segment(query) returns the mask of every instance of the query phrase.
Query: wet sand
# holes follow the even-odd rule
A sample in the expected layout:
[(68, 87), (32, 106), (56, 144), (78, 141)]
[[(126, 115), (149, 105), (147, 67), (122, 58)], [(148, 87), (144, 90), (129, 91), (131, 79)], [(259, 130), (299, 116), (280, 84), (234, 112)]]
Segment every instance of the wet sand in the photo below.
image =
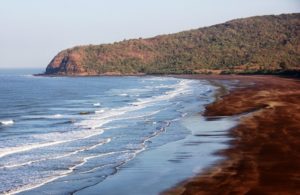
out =
[(222, 116), (232, 116), (244, 114), (239, 124), (230, 130), (230, 136), (234, 139), (230, 143), (230, 148), (217, 153), (227, 159), (218, 163), (194, 178), (186, 180), (175, 187), (163, 193), (166, 194), (183, 194), (187, 195), (192, 194), (295, 194), (300, 193), (300, 81), (295, 79), (282, 78), (271, 76), (180, 76), (184, 78), (203, 79), (207, 79), (214, 82), (222, 80), (240, 80), (236, 88), (228, 93), (222, 92), (221, 97), (215, 102), (207, 106), (204, 115), (211, 118)]

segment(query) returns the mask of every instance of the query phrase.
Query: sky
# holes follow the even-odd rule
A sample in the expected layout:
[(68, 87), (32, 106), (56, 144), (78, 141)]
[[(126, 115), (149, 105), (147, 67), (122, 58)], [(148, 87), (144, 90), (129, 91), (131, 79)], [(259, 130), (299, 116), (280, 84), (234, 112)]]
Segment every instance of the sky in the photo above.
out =
[(167, 34), (217, 24), (233, 19), (259, 15), (263, 15), (287, 13), (300, 13), (300, 0), (189, 0), (74, 0), (0, 0), (0, 68), (45, 68), (54, 56), (61, 50), (79, 45), (97, 44), (114, 42), (132, 38), (145, 38), (155, 36), (161, 34)]

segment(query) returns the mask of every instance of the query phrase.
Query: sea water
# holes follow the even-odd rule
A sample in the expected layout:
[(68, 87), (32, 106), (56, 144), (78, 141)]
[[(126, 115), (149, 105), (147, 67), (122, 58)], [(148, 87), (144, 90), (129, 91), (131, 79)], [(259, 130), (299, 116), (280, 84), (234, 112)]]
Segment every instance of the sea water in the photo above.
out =
[[(199, 114), (204, 110), (204, 106), (212, 102), (217, 88), (204, 80), (189, 80), (176, 78), (147, 76), (137, 77), (39, 77), (21, 72), (1, 71), (0, 76), (0, 193), (43, 194), (68, 194), (72, 193), (85, 194), (156, 194), (173, 186), (179, 182), (194, 175), (221, 158), (211, 155), (214, 152), (225, 147), (228, 137), (224, 136), (224, 132), (235, 124), (231, 120), (207, 121)], [(199, 136), (205, 134), (211, 134), (215, 132), (214, 136)]]

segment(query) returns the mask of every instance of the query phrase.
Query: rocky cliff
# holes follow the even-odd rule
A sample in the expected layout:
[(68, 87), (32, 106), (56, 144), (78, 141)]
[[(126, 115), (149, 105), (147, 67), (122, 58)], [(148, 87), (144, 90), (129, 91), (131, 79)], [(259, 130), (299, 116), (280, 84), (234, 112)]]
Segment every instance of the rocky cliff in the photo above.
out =
[(63, 75), (89, 75), (112, 74), (166, 74), (201, 73), (240, 72), (247, 72), (300, 69), (300, 13), (296, 14), (289, 14), (252, 17), (243, 19), (233, 20), (225, 23), (203, 28), (173, 34), (157, 36), (152, 38), (144, 39), (135, 39), (109, 44), (81, 46), (76, 47), (62, 51), (55, 56), (46, 69), (46, 74)]

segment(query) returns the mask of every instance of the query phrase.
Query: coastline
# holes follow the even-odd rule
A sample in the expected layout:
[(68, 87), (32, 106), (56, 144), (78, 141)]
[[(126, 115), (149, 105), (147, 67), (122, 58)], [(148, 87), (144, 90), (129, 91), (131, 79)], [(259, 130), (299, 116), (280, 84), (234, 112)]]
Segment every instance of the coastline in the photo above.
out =
[(165, 194), (256, 194), (275, 193), (279, 194), (288, 193), (292, 194), (300, 190), (300, 158), (299, 154), (300, 136), (300, 84), (299, 80), (272, 76), (248, 76), (226, 75), (214, 75), (210, 76), (202, 75), (181, 75), (180, 78), (195, 79), (204, 79), (213, 81), (217, 80), (237, 80), (240, 82), (228, 93), (221, 93), (221, 98), (219, 98), (213, 103), (207, 106), (203, 116), (209, 117), (230, 116), (245, 114), (241, 119), (238, 125), (230, 130), (230, 135), (233, 139), (230, 144), (229, 148), (219, 152), (217, 155), (225, 157), (226, 160), (222, 161), (218, 165), (213, 165), (205, 171), (197, 176), (182, 182), (173, 188), (162, 193)]
[[(112, 177), (108, 177), (105, 181), (98, 185), (91, 185), (81, 190), (73, 191), (79, 194), (96, 194), (101, 190), (105, 194), (118, 194), (126, 192), (129, 194), (143, 194), (145, 188), (149, 194), (158, 194), (162, 191), (175, 185), (179, 182), (194, 175), (211, 164), (216, 162), (220, 159), (212, 154), (228, 146), (225, 142), (229, 141), (227, 134), (227, 130), (234, 126), (236, 122), (233, 124), (231, 120), (224, 119), (207, 121), (199, 114), (199, 109), (204, 110), (205, 105), (214, 101), (214, 96), (216, 88), (212, 86), (207, 81), (203, 81), (203, 88), (199, 89), (201, 81), (193, 81), (181, 79), (179, 83), (176, 80), (174, 87), (174, 92), (179, 96), (186, 94), (190, 98), (182, 102), (176, 111), (180, 111), (172, 122), (167, 122), (167, 131), (162, 130), (162, 135), (148, 142), (149, 146), (148, 152), (142, 153), (127, 164), (119, 168), (120, 172)], [(71, 185), (71, 181), (67, 183), (60, 182), (69, 180), (65, 178), (56, 182), (52, 182), (31, 190), (22, 194), (37, 193), (43, 191), (54, 193), (63, 192), (67, 189), (67, 185)], [(192, 94), (188, 93), (181, 93), (183, 85), (196, 92)], [(81, 178), (76, 185), (80, 189), (85, 182), (84, 178)], [(142, 177), (144, 186), (140, 185), (133, 189), (130, 188), (140, 182)], [(176, 137), (169, 142), (166, 142), (162, 145), (157, 145), (164, 140), (168, 140), (174, 136)], [(153, 78), (150, 78), (149, 85), (156, 87), (153, 83)], [(174, 80), (173, 78), (159, 78), (157, 80)], [(124, 184), (116, 189), (113, 187), (119, 185), (120, 183)], [(145, 124), (151, 124), (151, 129), (153, 129), (152, 123), (147, 121)], [(163, 116), (159, 116), (157, 120), (163, 120)], [(62, 83), (61, 79), (52, 81)], [(197, 150), (199, 145), (203, 146), (201, 150)], [(179, 100), (174, 98), (176, 105)], [(112, 131), (106, 131), (103, 136)], [(173, 103), (172, 109), (177, 108)], [(163, 95), (170, 95), (170, 93), (163, 93)], [(164, 182), (161, 182), (161, 178), (164, 178)], [(101, 102), (103, 106), (106, 102)], [(117, 129), (116, 133), (121, 133)], [(91, 81), (99, 82), (94, 79)], [(133, 78), (138, 80), (141, 78)], [(154, 97), (152, 93), (150, 97)], [(135, 89), (138, 86), (134, 85)], [(201, 100), (198, 99), (201, 95)]]
[[(300, 160), (298, 147), (300, 143), (300, 122), (300, 84), (299, 80), (292, 78), (283, 78), (275, 76), (257, 75), (166, 75), (165, 76), (190, 79), (202, 79), (210, 81), (213, 85), (227, 80), (238, 81), (231, 90), (222, 88), (217, 92), (215, 102), (206, 106), (205, 117), (213, 119), (223, 116), (227, 117), (241, 115), (243, 116), (238, 125), (230, 130), (230, 137), (235, 139), (229, 143), (229, 148), (218, 152), (216, 156), (223, 157), (224, 160), (212, 165), (196, 176), (180, 183), (176, 186), (162, 193), (165, 194), (263, 194), (268, 193), (287, 194), (285, 193), (293, 194), (300, 190), (300, 184), (299, 180), (300, 172)], [(129, 75), (132, 76), (162, 76), (164, 75)], [(109, 77), (114, 75), (104, 75)]]

